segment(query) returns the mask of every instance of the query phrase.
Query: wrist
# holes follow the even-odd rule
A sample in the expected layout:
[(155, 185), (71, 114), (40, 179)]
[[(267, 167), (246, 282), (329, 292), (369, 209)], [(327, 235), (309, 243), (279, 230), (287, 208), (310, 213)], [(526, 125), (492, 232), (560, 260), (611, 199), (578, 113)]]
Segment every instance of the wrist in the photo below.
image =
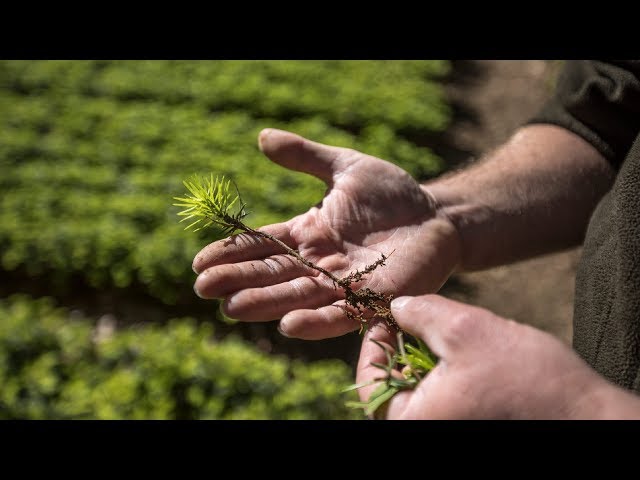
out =
[(430, 184), (421, 184), (420, 187), (428, 199), (434, 210), (436, 219), (440, 221), (443, 225), (442, 230), (446, 232), (448, 240), (447, 245), (451, 253), (452, 262), (454, 266), (454, 271), (458, 271), (462, 270), (465, 262), (463, 235), (463, 222), (460, 222), (459, 211), (453, 202)]
[(588, 419), (609, 420), (640, 419), (640, 398), (633, 393), (604, 381), (602, 381), (594, 390), (592, 395), (586, 399), (586, 405), (583, 406), (582, 412), (578, 418)]

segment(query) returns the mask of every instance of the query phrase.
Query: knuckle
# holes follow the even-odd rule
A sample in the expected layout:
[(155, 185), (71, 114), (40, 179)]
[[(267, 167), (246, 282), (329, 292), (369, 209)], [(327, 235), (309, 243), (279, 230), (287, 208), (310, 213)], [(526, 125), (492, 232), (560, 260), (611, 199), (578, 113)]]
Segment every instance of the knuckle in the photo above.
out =
[(357, 155), (360, 155), (360, 152), (352, 148), (344, 147), (339, 147), (338, 149), (338, 153), (345, 158), (349, 159)]
[[(271, 257), (269, 257), (262, 260), (263, 269), (265, 274), (272, 275), (278, 275), (282, 273), (283, 267), (281, 262), (286, 261), (286, 259)], [(254, 271), (258, 269), (256, 267), (252, 262), (252, 267)]]
[(467, 336), (474, 327), (476, 323), (476, 318), (472, 312), (468, 312), (460, 312), (452, 316), (447, 323), (447, 325), (443, 332), (446, 341), (453, 344), (457, 343), (462, 339)]

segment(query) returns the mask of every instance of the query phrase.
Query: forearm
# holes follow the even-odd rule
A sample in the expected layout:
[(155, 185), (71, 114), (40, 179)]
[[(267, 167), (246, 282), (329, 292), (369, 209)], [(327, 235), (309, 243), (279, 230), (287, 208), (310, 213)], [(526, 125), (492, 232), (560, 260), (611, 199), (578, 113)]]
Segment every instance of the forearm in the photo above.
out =
[(436, 201), (439, 214), (453, 222), (459, 236), (461, 252), (458, 270), (474, 270), (486, 268), (577, 245), (582, 241), (590, 215), (600, 199), (611, 186), (615, 173), (607, 160), (585, 140), (563, 128), (551, 125), (529, 125), (518, 130), (510, 140), (480, 161), (466, 169), (426, 183), (423, 187)]

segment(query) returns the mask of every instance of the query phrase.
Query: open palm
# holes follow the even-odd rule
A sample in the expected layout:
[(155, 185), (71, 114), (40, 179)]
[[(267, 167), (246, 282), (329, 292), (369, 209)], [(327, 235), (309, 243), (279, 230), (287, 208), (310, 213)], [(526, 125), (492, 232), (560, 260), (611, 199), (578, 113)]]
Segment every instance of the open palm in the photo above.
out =
[[(283, 223), (267, 226), (260, 229), (274, 235), (310, 261), (340, 277), (373, 263), (383, 254), (392, 258), (362, 280), (361, 284), (385, 294), (412, 295), (437, 291), (455, 266), (458, 260), (456, 231), (450, 222), (436, 214), (435, 202), (408, 173), (391, 163), (353, 150), (323, 145), (284, 131), (268, 129), (260, 134), (260, 148), (271, 160), (285, 167), (314, 175), (325, 182), (328, 188), (323, 200), (307, 212)], [(280, 328), (286, 335), (308, 339), (319, 339), (341, 335), (358, 328), (358, 324), (347, 319), (342, 310), (335, 307), (344, 298), (342, 290), (336, 288), (330, 279), (283, 253), (282, 248), (269, 240), (241, 234), (207, 245), (194, 259), (193, 268), (199, 275), (194, 288), (203, 298), (224, 298), (223, 310), (231, 317), (244, 321), (264, 321), (282, 318)]]

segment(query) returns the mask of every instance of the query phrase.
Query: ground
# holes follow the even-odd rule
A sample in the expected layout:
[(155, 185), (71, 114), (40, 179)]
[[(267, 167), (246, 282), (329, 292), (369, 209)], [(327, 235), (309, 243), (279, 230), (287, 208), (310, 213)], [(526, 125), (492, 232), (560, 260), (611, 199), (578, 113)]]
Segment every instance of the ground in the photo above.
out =
[[(510, 134), (533, 114), (551, 94), (554, 81), (560, 67), (559, 62), (517, 60), (519, 61), (471, 61), (455, 62), (453, 75), (447, 87), (450, 98), (457, 112), (456, 119), (447, 136), (443, 154), (451, 153), (462, 164), (470, 158), (476, 158), (507, 139)], [(441, 292), (449, 297), (487, 308), (503, 316), (527, 323), (554, 334), (569, 344), (572, 330), (571, 323), (573, 306), (575, 270), (581, 249), (575, 249), (485, 271), (456, 275)]]

